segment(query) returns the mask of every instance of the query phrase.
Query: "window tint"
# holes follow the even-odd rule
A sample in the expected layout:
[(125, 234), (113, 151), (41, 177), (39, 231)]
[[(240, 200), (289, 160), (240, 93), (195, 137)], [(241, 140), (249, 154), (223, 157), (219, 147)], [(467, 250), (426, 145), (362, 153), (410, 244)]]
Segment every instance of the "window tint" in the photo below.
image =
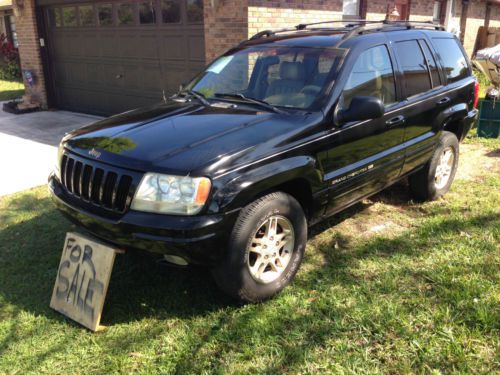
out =
[(432, 80), (432, 87), (436, 87), (441, 85), (441, 81), (439, 75), (438, 69), (434, 58), (432, 54), (426, 41), (424, 40), (420, 40), (421, 45), (423, 49), (427, 62), (428, 67), (430, 71)]
[(348, 108), (353, 97), (358, 96), (373, 96), (381, 99), (384, 104), (388, 105), (396, 101), (394, 76), (391, 62), (386, 46), (378, 46), (369, 49), (362, 53), (358, 58), (350, 74), (343, 93), (344, 102), (343, 107)]
[(203, 0), (188, 0), (187, 3), (187, 18), (188, 22), (193, 23), (201, 23), (203, 20)]
[(181, 13), (179, 1), (175, 0), (163, 0), (161, 1), (162, 23), (179, 23), (181, 19)]
[(133, 10), (133, 5), (131, 4), (120, 4), (118, 7), (117, 13), (118, 17), (118, 24), (121, 25), (131, 25), (134, 23)]
[(425, 59), (419, 44), (416, 40), (400, 42), (395, 44), (396, 51), (404, 72), (405, 82), (405, 88), (406, 96), (408, 97), (431, 90), (431, 85), (429, 73)]
[(457, 81), (468, 76), (469, 70), (466, 59), (461, 50), (456, 39), (448, 38), (433, 38), (433, 41), (436, 47), (437, 52), (440, 57), (447, 79), (449, 83)]
[(154, 24), (156, 19), (155, 14), (154, 3), (153, 1), (149, 1), (147, 2), (143, 2), (139, 4), (139, 15), (140, 23), (143, 24)]
[(86, 5), (82, 6), (79, 6), (80, 22), (81, 26), (93, 26), (95, 21), (94, 22), (94, 17), (93, 6), (91, 5)]
[(76, 7), (64, 7), (62, 8), (63, 20), (63, 25), (67, 27), (72, 27), (77, 26), (76, 9)]
[(108, 26), (113, 24), (112, 6), (113, 5), (109, 4), (98, 5), (98, 13), (99, 25), (104, 26)]

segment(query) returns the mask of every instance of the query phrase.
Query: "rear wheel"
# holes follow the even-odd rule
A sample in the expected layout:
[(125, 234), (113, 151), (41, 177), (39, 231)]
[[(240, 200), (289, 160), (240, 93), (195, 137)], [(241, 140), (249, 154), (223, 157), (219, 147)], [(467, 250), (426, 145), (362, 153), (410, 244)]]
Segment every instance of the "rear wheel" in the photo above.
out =
[(430, 161), (422, 169), (410, 176), (409, 180), (411, 192), (415, 199), (422, 201), (429, 200), (434, 200), (445, 194), (450, 188), (455, 176), (458, 165), (459, 151), (459, 145), (457, 137), (452, 133), (444, 130), (437, 147)]
[(230, 235), (228, 253), (218, 266), (213, 269), (214, 278), (221, 289), (230, 295), (238, 299), (249, 302), (256, 302), (268, 299), (280, 291), (291, 282), (301, 263), (307, 239), (307, 224), (302, 208), (295, 198), (282, 192), (277, 192), (265, 196), (249, 204), (241, 212)]

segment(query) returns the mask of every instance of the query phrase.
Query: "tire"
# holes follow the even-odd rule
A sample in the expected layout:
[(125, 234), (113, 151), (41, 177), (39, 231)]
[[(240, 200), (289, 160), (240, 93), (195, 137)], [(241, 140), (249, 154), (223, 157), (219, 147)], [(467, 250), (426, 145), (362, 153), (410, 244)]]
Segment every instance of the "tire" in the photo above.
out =
[[(282, 192), (275, 192), (262, 197), (244, 207), (240, 213), (231, 233), (226, 255), (212, 271), (215, 281), (222, 290), (231, 296), (241, 301), (248, 302), (259, 302), (270, 298), (278, 293), (292, 281), (302, 261), (307, 239), (307, 224), (303, 209), (296, 199), (289, 195)], [(273, 232), (276, 237), (273, 241), (268, 241), (273, 238)], [(273, 227), (277, 228), (274, 232)]]
[[(430, 201), (435, 200), (447, 193), (450, 188), (455, 176), (458, 164), (459, 154), (459, 143), (457, 137), (452, 133), (447, 131), (443, 131), (433, 155), (429, 162), (420, 170), (409, 177), (409, 184), (412, 195), (417, 201)], [(447, 159), (444, 155), (445, 151), (451, 151), (453, 160), (446, 165), (443, 169), (439, 169), (441, 164), (442, 158)], [(445, 174), (438, 172), (444, 170), (448, 170), (449, 167), (449, 172), (444, 180)]]

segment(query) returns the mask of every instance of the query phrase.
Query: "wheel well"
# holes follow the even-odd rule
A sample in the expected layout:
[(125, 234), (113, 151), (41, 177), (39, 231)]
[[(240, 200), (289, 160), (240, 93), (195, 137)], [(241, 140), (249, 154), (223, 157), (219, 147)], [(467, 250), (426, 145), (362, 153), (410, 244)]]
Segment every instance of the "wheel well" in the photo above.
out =
[(450, 120), (445, 123), (443, 130), (451, 132), (456, 135), (457, 139), (460, 141), (464, 140), (463, 139), (463, 125), (461, 121), (459, 120)]
[(281, 191), (286, 193), (294, 197), (299, 203), (302, 207), (307, 218), (309, 218), (311, 213), (312, 207), (312, 191), (309, 182), (305, 179), (298, 178), (286, 182), (273, 188), (272, 191)]

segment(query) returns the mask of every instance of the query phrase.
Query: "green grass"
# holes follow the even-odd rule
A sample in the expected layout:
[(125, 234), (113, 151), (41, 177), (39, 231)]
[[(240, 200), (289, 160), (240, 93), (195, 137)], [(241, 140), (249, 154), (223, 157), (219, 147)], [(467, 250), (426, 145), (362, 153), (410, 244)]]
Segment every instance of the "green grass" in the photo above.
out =
[(0, 101), (5, 101), (20, 98), (24, 93), (24, 85), (22, 82), (12, 81), (0, 80)]
[(174, 373), (398, 373), (499, 373), (500, 277), (500, 141), (469, 137), (464, 146), (459, 175), (449, 194), (436, 202), (417, 204), (411, 202), (404, 184), (399, 184), (312, 229), (304, 263), (294, 283), (275, 299), (256, 305), (236, 305), (218, 291), (206, 270), (196, 269), (190, 271), (158, 268), (149, 256), (126, 254), (117, 258), (103, 315), (104, 332), (94, 334), (51, 310), (48, 306), (66, 231), (75, 229), (54, 210), (44, 187), (0, 199), (0, 373), (103, 373), (107, 372)]

